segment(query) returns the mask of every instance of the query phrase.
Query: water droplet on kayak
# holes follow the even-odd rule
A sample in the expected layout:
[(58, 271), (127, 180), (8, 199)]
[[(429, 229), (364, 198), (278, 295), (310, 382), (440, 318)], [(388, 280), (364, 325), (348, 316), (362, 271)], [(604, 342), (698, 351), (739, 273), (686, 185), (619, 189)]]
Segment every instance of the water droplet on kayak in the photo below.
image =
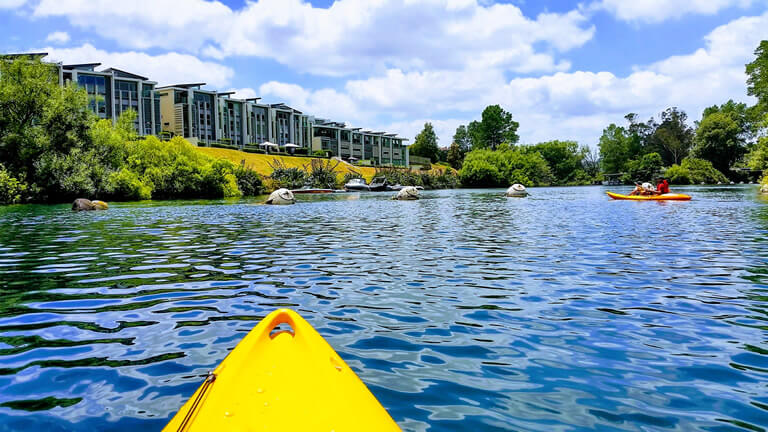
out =
[(257, 393), (263, 393), (263, 389), (262, 388), (258, 388), (257, 391)]
[(229, 412), (226, 412), (224, 413), (225, 417), (231, 417), (233, 414)]
[(264, 402), (264, 406), (267, 407), (268, 406), (268, 402)]

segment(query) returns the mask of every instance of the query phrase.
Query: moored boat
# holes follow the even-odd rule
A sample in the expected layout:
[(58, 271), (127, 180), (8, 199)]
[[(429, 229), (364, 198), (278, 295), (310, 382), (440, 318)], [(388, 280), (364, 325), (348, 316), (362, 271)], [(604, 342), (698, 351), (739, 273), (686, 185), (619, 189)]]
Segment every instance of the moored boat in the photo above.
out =
[(388, 190), (388, 183), (385, 177), (376, 177), (374, 178), (373, 178), (370, 184), (370, 190), (373, 191), (384, 191)]
[(370, 187), (363, 178), (353, 178), (348, 181), (344, 186), (345, 190), (350, 191), (371, 191)]

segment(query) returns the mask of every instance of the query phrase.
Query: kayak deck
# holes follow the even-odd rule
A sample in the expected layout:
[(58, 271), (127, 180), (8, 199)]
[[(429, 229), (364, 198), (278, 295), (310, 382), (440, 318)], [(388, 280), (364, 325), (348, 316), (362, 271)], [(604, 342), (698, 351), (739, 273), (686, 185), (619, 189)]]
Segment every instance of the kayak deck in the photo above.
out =
[[(281, 309), (273, 312), (263, 319), (218, 366), (204, 383), (183, 406), (163, 430), (170, 431), (282, 430), (287, 431), (400, 431), (399, 427), (359, 378), (307, 321), (291, 310)], [(274, 329), (282, 324), (289, 324), (293, 331)]]
[(625, 200), (648, 201), (684, 201), (691, 200), (691, 196), (683, 194), (674, 194), (652, 195), (648, 196), (632, 195), (626, 195), (610, 192), (605, 192), (609, 197), (616, 200)]

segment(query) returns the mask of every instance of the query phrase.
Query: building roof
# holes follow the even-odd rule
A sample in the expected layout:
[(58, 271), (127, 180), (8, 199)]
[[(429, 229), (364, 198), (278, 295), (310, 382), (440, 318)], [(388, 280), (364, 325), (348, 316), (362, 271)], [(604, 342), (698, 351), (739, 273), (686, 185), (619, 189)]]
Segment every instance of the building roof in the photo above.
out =
[(173, 88), (189, 88), (196, 87), (198, 88), (203, 86), (207, 84), (205, 83), (183, 83), (181, 84), (176, 84), (158, 87), (158, 89)]
[(244, 100), (251, 102), (256, 102), (260, 100), (262, 98), (260, 97), (256, 97), (252, 98), (247, 98)]
[(40, 60), (45, 57), (48, 56), (48, 52), (34, 52), (32, 53), (16, 53), (0, 54), (0, 58), (5, 59), (11, 59), (22, 58), (26, 57), (31, 59)]
[(223, 96), (229, 98), (229, 96), (230, 96), (236, 93), (235, 91), (231, 91), (227, 92), (222, 92), (216, 93), (220, 96)]
[(148, 80), (148, 78), (143, 76), (128, 72), (115, 68), (109, 68), (102, 71), (105, 72), (116, 72), (120, 75), (125, 75), (129, 78), (139, 79), (144, 81)]
[(83, 63), (79, 64), (71, 64), (63, 65), (62, 68), (66, 70), (81, 70), (94, 71), (95, 73), (95, 67), (99, 66), (102, 64), (100, 63)]

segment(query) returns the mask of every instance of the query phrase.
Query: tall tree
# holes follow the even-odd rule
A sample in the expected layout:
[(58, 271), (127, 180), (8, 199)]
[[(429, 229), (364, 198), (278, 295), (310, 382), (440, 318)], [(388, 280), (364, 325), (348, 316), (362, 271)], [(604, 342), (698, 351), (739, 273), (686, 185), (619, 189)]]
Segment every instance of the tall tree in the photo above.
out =
[(626, 129), (615, 124), (610, 124), (603, 132), (598, 144), (603, 171), (610, 174), (624, 172), (626, 163), (631, 159), (635, 157), (634, 151), (636, 146), (635, 139), (630, 135)]
[(447, 158), (446, 156), (447, 161), (453, 168), (457, 169), (461, 168), (464, 157), (461, 151), (460, 145), (455, 141), (454, 141), (449, 148), (447, 154)]
[(747, 95), (754, 96), (758, 99), (759, 112), (764, 113), (768, 111), (768, 40), (762, 40), (754, 52), (756, 58), (750, 63), (746, 65), (747, 83)]
[(470, 142), (470, 149), (479, 148), (487, 148), (482, 140), (481, 127), (481, 123), (475, 120), (469, 123), (467, 127), (467, 134), (469, 138)]
[(519, 137), (516, 133), (520, 124), (512, 119), (512, 114), (507, 112), (498, 105), (490, 105), (484, 109), (479, 128), (479, 136), (483, 146), (487, 148), (496, 149), (500, 144), (505, 143), (513, 145), (519, 141)]
[(431, 123), (427, 122), (424, 126), (423, 130), (416, 136), (414, 144), (409, 149), (410, 154), (429, 158), (434, 163), (438, 161), (439, 157), (438, 138)]
[(457, 128), (453, 136), (453, 143), (457, 144), (460, 151), (464, 154), (470, 150), (472, 146), (472, 140), (467, 127), (465, 125), (461, 125), (457, 127)]
[(682, 159), (688, 155), (693, 144), (694, 130), (686, 124), (687, 116), (685, 112), (672, 107), (661, 113), (661, 122), (657, 124), (652, 118), (649, 122), (653, 129), (647, 139), (647, 144), (648, 150), (654, 150), (660, 154), (665, 165), (679, 164)]
[(584, 170), (590, 177), (594, 178), (599, 174), (600, 170), (600, 163), (601, 163), (599, 151), (593, 148), (585, 147), (583, 151), (584, 153), (584, 157), (582, 161), (582, 166)]
[(742, 131), (737, 121), (731, 116), (722, 112), (714, 112), (703, 118), (696, 132), (695, 145), (692, 152), (695, 157), (710, 161), (715, 168), (724, 174), (728, 175), (731, 165), (743, 155), (746, 150), (742, 136)]

